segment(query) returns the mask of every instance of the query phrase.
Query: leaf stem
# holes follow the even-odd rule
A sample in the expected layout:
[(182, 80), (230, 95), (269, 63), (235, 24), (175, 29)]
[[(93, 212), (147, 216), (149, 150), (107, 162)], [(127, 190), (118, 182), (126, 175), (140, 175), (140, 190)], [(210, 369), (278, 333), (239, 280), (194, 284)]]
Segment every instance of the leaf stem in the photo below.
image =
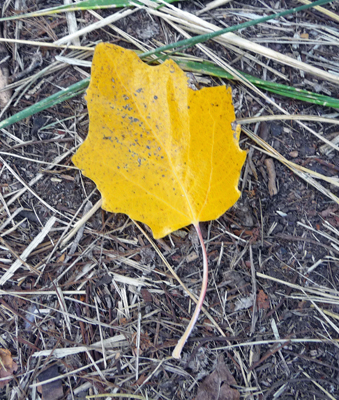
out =
[(203, 276), (201, 290), (199, 298), (193, 315), (183, 335), (178, 342), (172, 354), (173, 358), (180, 359), (181, 352), (195, 325), (200, 313), (204, 300), (207, 288), (208, 280), (208, 264), (206, 248), (203, 239), (199, 224), (199, 223), (194, 225), (197, 232), (201, 246), (202, 250), (203, 258)]

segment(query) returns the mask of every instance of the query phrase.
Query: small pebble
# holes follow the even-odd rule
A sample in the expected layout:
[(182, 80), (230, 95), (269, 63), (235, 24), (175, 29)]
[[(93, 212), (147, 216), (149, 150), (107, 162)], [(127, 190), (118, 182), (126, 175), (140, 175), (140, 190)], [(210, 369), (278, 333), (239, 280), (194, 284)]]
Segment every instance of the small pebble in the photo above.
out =
[(294, 158), (298, 157), (298, 153), (299, 155), (298, 151), (294, 150), (296, 151), (291, 151), (289, 154), (290, 157)]

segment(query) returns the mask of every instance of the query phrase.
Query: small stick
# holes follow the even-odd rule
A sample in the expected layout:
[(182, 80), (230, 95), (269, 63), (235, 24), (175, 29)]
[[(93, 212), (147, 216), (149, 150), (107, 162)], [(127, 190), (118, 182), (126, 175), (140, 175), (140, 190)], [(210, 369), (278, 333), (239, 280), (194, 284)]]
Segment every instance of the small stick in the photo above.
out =
[(257, 293), (256, 276), (254, 264), (253, 259), (253, 254), (251, 245), (249, 246), (250, 258), (251, 271), (252, 281), (253, 299), (253, 303), (252, 322), (250, 332), (252, 335), (255, 331), (255, 327), (257, 319), (257, 303), (256, 305), (257, 299)]
[(205, 246), (200, 228), (198, 223), (194, 225), (197, 232), (200, 242), (202, 250), (203, 256), (203, 276), (201, 289), (200, 296), (198, 301), (193, 315), (183, 335), (178, 342), (172, 354), (172, 358), (180, 359), (181, 352), (195, 325), (200, 313), (204, 300), (207, 288), (208, 280), (208, 263), (207, 254)]
[(278, 192), (278, 190), (276, 186), (276, 174), (275, 169), (274, 162), (272, 158), (266, 158), (264, 162), (266, 166), (268, 174), (268, 185), (269, 193), (271, 197), (277, 194)]

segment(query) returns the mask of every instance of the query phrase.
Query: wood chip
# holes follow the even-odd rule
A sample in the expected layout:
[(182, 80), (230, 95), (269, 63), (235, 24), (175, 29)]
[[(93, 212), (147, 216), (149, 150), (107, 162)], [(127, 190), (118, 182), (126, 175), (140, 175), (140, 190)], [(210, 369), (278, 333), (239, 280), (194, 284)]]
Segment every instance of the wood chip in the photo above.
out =
[(276, 174), (275, 170), (274, 161), (272, 158), (266, 158), (264, 161), (268, 174), (268, 185), (269, 193), (271, 197), (277, 194), (278, 192), (278, 190), (276, 186)]

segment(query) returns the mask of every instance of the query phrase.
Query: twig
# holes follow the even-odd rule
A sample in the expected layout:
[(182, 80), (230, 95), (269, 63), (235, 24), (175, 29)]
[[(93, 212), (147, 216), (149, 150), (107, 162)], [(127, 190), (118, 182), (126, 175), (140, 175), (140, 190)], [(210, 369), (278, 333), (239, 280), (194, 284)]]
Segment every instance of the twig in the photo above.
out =
[[(102, 328), (100, 324), (99, 325), (99, 330), (101, 345), (102, 353), (104, 361), (104, 366), (105, 370), (107, 368), (106, 353), (104, 343)], [(98, 322), (100, 322), (100, 316), (97, 299), (95, 294), (94, 299), (96, 309), (97, 319), (98, 317)]]
[(284, 347), (290, 344), (290, 340), (286, 340), (282, 343), (277, 344), (279, 345), (274, 345), (272, 349), (268, 350), (259, 361), (255, 363), (250, 367), (248, 369), (249, 372), (256, 368), (261, 364), (267, 359), (273, 355)]
[(136, 381), (138, 381), (139, 377), (139, 365), (140, 349), (140, 345), (141, 327), (141, 320), (140, 303), (138, 303), (138, 317), (137, 328), (136, 347)]
[(252, 320), (251, 329), (250, 331), (252, 335), (255, 331), (255, 327), (257, 318), (257, 314), (256, 295), (257, 290), (256, 279), (255, 269), (254, 265), (253, 258), (252, 246), (250, 244), (249, 249), (250, 257), (251, 271), (252, 283), (253, 303)]
[(39, 52), (37, 52), (33, 55), (31, 63), (25, 70), (18, 73), (9, 77), (9, 80), (11, 83), (20, 79), (32, 72), (33, 70), (42, 65), (43, 62), (41, 53)]

